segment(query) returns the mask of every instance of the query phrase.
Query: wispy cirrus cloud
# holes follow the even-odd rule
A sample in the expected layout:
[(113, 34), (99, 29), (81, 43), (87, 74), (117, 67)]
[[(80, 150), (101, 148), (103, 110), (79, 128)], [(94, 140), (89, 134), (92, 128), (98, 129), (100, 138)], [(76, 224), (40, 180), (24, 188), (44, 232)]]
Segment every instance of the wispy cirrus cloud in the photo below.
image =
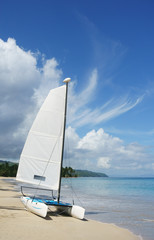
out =
[(123, 43), (118, 40), (114, 40), (107, 37), (99, 26), (95, 24), (92, 20), (85, 15), (78, 13), (77, 15), (80, 22), (81, 22), (82, 26), (88, 37), (89, 42), (91, 50), (91, 54), (92, 56), (91, 58), (93, 62), (93, 65), (96, 65), (98, 70), (102, 72), (100, 73), (105, 77), (102, 84), (105, 85), (113, 85), (113, 78), (115, 69), (117, 68), (126, 54), (127, 52), (127, 47), (122, 44)]
[(107, 131), (113, 134), (124, 135), (140, 136), (153, 136), (154, 134), (154, 129), (152, 129), (148, 131), (142, 131), (142, 130), (140, 131), (128, 129), (119, 129), (111, 127), (107, 129)]
[(95, 126), (96, 125), (104, 122), (119, 116), (120, 115), (125, 113), (136, 107), (142, 101), (144, 97), (144, 94), (139, 97), (133, 97), (132, 99), (128, 96), (121, 97), (117, 100), (116, 98), (112, 98), (107, 101), (101, 105), (99, 102), (99, 106), (94, 108), (90, 107), (90, 103), (97, 101), (98, 103), (98, 99), (97, 91), (99, 87), (98, 80), (98, 70), (94, 69), (92, 72), (86, 87), (82, 90), (80, 94), (76, 94), (74, 87), (74, 84), (71, 85), (70, 94), (70, 102), (69, 111), (70, 115), (69, 120), (70, 118), (70, 123), (75, 127), (81, 127), (88, 124)]

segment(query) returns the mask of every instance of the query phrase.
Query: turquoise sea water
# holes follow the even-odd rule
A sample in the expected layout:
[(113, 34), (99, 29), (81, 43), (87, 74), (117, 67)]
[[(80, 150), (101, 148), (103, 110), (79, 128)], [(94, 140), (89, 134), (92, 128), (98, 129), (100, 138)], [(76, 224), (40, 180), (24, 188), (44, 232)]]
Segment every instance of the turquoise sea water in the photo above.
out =
[[(154, 240), (154, 178), (101, 178), (103, 177), (95, 178), (96, 177), (91, 178), (70, 178), (62, 179), (62, 183), (61, 200), (72, 203), (73, 198), (75, 204), (82, 206), (86, 209), (86, 213), (85, 217), (88, 219), (92, 219), (103, 222), (108, 223), (113, 223), (121, 227), (128, 229), (137, 235), (141, 236), (145, 240)], [(15, 186), (19, 191), (19, 185)]]
[[(137, 235), (142, 236), (144, 240), (154, 240), (154, 178), (97, 178), (84, 178), (62, 179), (62, 198), (65, 200), (71, 201), (70, 199), (74, 196), (75, 203), (81, 205), (86, 208), (86, 218), (97, 220), (102, 222), (113, 223), (121, 227), (128, 229)], [(72, 196), (72, 191), (69, 190), (71, 185), (74, 193)]]

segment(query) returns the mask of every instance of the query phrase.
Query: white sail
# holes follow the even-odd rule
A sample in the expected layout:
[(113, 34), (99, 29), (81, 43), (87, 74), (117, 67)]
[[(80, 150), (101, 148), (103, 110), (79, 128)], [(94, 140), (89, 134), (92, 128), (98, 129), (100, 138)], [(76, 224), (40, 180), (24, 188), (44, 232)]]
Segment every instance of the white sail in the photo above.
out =
[(28, 135), (27, 139), (20, 158), (19, 166), (16, 179), (19, 181), (35, 184), (55, 190), (58, 190), (60, 174), (61, 164), (62, 143), (63, 139), (64, 121), (66, 86), (67, 85), (51, 90), (48, 95), (36, 117)]

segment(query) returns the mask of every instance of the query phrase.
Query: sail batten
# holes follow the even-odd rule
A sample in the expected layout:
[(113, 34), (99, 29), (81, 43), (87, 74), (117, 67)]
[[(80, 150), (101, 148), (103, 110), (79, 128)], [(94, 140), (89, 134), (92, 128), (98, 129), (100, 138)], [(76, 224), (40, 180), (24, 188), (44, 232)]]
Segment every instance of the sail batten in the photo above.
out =
[(30, 130), (20, 158), (19, 166), (16, 179), (25, 182), (35, 184), (37, 185), (39, 180), (39, 186), (47, 187), (54, 190), (58, 190), (61, 164), (62, 144), (63, 139), (64, 121), (65, 98), (66, 90), (66, 84), (64, 86), (51, 90), (48, 95), (36, 117)]

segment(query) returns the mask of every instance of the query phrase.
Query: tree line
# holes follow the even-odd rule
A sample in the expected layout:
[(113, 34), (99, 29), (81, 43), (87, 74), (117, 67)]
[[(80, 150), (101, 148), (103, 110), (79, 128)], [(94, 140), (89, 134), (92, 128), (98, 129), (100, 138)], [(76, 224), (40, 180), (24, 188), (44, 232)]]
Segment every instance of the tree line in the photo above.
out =
[(78, 176), (75, 170), (70, 167), (64, 167), (66, 168), (62, 168), (62, 177), (78, 177)]
[(1, 161), (0, 166), (0, 176), (9, 177), (15, 177), (17, 172), (18, 166), (18, 164), (16, 163), (4, 162), (2, 163)]

